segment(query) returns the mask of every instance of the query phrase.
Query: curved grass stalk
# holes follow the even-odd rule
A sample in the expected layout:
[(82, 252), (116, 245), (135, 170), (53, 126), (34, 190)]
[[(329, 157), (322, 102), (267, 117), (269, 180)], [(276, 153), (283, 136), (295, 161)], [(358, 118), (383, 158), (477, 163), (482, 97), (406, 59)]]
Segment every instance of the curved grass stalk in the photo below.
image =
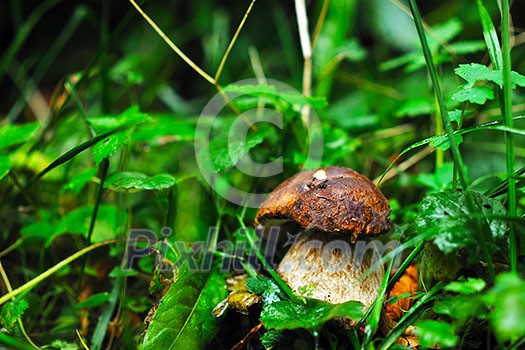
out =
[(4, 303), (22, 293), (30, 290), (35, 287), (41, 282), (60, 270), (61, 269), (69, 264), (73, 261), (94, 250), (101, 247), (121, 241), (121, 239), (113, 239), (94, 244), (76, 252), (76, 253), (61, 261), (52, 267), (31, 280), (21, 286), (6, 294), (0, 297), (0, 305), (4, 304)]

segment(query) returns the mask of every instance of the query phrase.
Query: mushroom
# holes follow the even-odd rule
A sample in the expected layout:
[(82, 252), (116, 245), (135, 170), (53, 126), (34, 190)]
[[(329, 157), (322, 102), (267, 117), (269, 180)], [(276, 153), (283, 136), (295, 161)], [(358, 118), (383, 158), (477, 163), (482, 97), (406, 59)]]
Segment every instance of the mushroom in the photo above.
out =
[[(277, 268), (277, 273), (298, 294), (336, 304), (352, 300), (361, 301), (367, 310), (377, 298), (384, 273), (383, 264), (375, 264), (375, 268), (371, 270), (378, 257), (378, 252), (367, 238), (385, 233), (390, 229), (390, 207), (386, 198), (369, 179), (349, 168), (330, 166), (298, 173), (281, 184), (270, 194), (257, 212), (255, 223), (266, 228), (292, 223), (300, 229), (297, 237), (288, 233), (289, 241), (294, 241)], [(356, 243), (358, 238), (363, 238), (360, 244)]]

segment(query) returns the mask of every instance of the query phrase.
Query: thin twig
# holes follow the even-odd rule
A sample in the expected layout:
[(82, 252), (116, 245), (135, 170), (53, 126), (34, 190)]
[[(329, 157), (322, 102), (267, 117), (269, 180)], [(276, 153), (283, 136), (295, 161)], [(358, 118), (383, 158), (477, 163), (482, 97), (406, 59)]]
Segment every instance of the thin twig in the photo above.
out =
[(389, 172), (382, 176), (375, 178), (373, 182), (376, 184), (381, 180), (381, 184), (382, 183), (394, 177), (408, 169), (423, 159), (434, 151), (436, 149), (433, 147), (426, 147), (405, 161), (401, 163), (395, 168), (391, 168)]
[(140, 14), (157, 33), (170, 47), (170, 48), (201, 76), (206, 80), (215, 86), (217, 84), (216, 80), (209, 75), (181, 51), (155, 23), (140, 7), (134, 0), (129, 0), (130, 2)]
[[(311, 81), (312, 77), (311, 64), (311, 54), (312, 50), (310, 37), (308, 29), (308, 19), (306, 9), (305, 0), (295, 0), (295, 6), (299, 32), (300, 42), (304, 60), (302, 90), (304, 96), (311, 96)], [(308, 127), (309, 121), (310, 105), (304, 105), (302, 111), (302, 117), (305, 127)]]
[(252, 0), (241, 21), (232, 39), (229, 44), (225, 53), (221, 61), (217, 71), (214, 78), (214, 79), (217, 83), (221, 74), (227, 59), (236, 41), (238, 36), (244, 25), (251, 11), (254, 4), (255, 4), (256, 0)]

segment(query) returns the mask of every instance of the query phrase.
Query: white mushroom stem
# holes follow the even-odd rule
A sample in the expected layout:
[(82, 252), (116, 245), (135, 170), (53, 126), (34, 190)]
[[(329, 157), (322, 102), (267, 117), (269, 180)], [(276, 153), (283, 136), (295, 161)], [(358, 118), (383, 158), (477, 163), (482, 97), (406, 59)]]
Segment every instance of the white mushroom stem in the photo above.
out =
[[(384, 275), (384, 269), (382, 264), (375, 264), (379, 258), (377, 250), (372, 242), (362, 242), (352, 243), (351, 236), (335, 233), (313, 232), (305, 232), (300, 235), (284, 257), (278, 267), (277, 272), (297, 294), (337, 304), (353, 300), (361, 301), (367, 310), (377, 298)], [(370, 270), (373, 265), (375, 270)]]

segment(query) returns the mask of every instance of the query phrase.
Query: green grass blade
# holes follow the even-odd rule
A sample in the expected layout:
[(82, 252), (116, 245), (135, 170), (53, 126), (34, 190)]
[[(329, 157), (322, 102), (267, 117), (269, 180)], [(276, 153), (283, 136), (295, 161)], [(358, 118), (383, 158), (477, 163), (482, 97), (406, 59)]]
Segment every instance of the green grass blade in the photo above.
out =
[(389, 280), (387, 288), (389, 290), (394, 286), (395, 282), (399, 279), (406, 269), (419, 254), (423, 249), (425, 241), (424, 240), (420, 241), (417, 245), (411, 252), (399, 267), (390, 280)]
[(496, 29), (488, 12), (484, 6), (482, 0), (477, 0), (478, 11), (483, 29), (483, 34), (485, 42), (487, 46), (490, 58), (493, 66), (496, 71), (502, 69), (503, 63), (502, 54), (498, 37)]
[(77, 156), (77, 155), (112, 135), (131, 127), (132, 126), (123, 126), (99, 135), (91, 139), (72, 149), (61, 156), (54, 161), (47, 167), (37, 175), (31, 183), (31, 185), (33, 184), (50, 171), (59, 166), (67, 162)]
[[(450, 118), (448, 114), (444, 97), (435, 67), (433, 63), (432, 56), (426, 37), (418, 7), (415, 0), (409, 0), (410, 7), (413, 15), (420, 42), (422, 46), (425, 59), (432, 81), (436, 96), (438, 101), (440, 112), (450, 145), (454, 163), (458, 173), (460, 181), (465, 192), (469, 211), (474, 214), (476, 210), (472, 195), (468, 189), (470, 188), (468, 177), (466, 175), (466, 169), (458, 145), (454, 136), (454, 132)], [(495, 276), (493, 262), (485, 241), (485, 227), (480, 224), (479, 220), (474, 220), (477, 227), (476, 233), (478, 233), (480, 246), (486, 259), (490, 274), (493, 280)], [(510, 80), (510, 70), (509, 72), (509, 82)]]
[[(501, 25), (502, 49), (503, 64), (502, 68), (503, 74), (503, 94), (504, 102), (502, 112), (504, 116), (504, 122), (505, 126), (512, 129), (514, 126), (514, 120), (512, 114), (512, 96), (511, 73), (510, 40), (509, 13), (509, 0), (501, 0), (501, 13), (502, 21)], [(517, 216), (517, 206), (516, 183), (514, 176), (514, 135), (511, 133), (506, 133), (505, 135), (508, 182), (508, 215), (512, 217)], [(509, 222), (509, 252), (510, 268), (512, 272), (517, 272), (517, 246), (515, 228), (513, 222)]]

